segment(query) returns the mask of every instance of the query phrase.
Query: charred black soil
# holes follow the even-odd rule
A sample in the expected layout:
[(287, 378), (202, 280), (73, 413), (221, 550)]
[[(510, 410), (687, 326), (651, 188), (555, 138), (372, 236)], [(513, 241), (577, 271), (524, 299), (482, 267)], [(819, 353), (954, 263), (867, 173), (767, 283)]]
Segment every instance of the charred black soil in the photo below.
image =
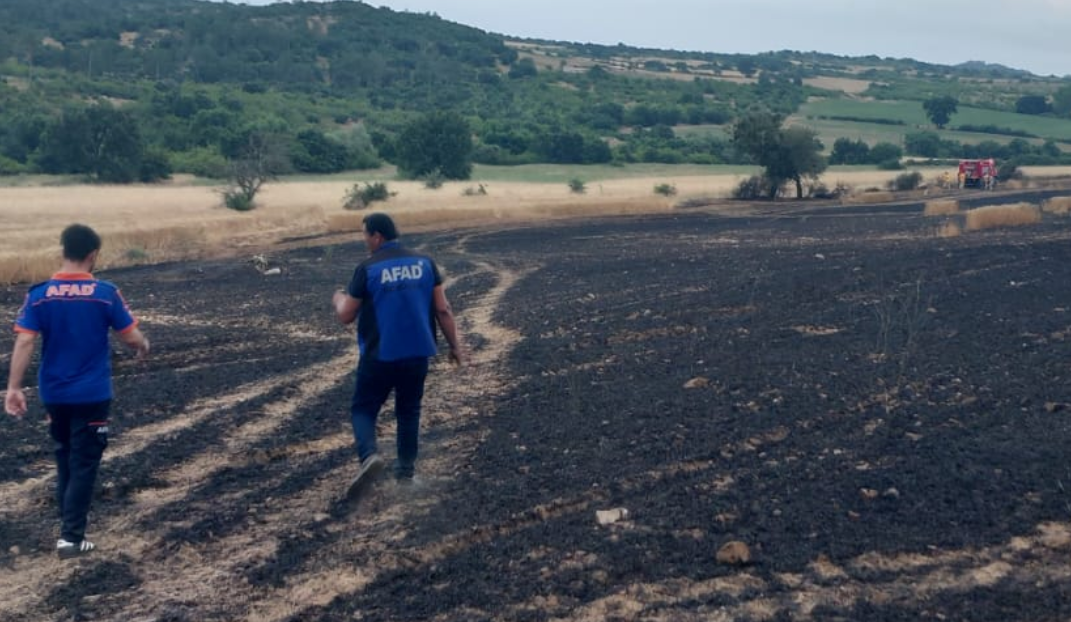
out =
[[(1063, 620), (1071, 616), (1071, 368), (1071, 219), (1049, 216), (1039, 225), (938, 238), (935, 224), (916, 207), (809, 211), (739, 219), (699, 212), (407, 236), (405, 242), (433, 254), (450, 275), (449, 292), (476, 361), (459, 371), (438, 360), (429, 381), (419, 481), (411, 490), (385, 480), (354, 510), (340, 501), (355, 466), (347, 413), (355, 357), (352, 331), (335, 325), (327, 301), (363, 254), (359, 243), (284, 251), (269, 257), (283, 274), (267, 277), (240, 261), (189, 263), (101, 273), (121, 286), (156, 348), (143, 365), (117, 352), (113, 436), (89, 528), (102, 550), (75, 563), (55, 561), (50, 453), (41, 417), (3, 421), (0, 451), (0, 591), (10, 620), (110, 619), (169, 620)], [(750, 548), (750, 563), (719, 563), (717, 550), (734, 540)], [(0, 291), (5, 316), (13, 318), (25, 288)], [(623, 520), (600, 526), (595, 511), (626, 508)], [(390, 411), (383, 415), (383, 444), (391, 450)]]

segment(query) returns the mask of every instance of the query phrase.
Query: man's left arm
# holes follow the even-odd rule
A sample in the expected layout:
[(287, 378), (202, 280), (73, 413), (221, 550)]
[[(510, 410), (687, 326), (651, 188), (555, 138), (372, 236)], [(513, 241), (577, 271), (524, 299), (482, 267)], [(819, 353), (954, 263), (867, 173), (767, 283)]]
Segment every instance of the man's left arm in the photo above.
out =
[(449, 358), (456, 364), (460, 365), (465, 363), (467, 355), (458, 337), (456, 323), (451, 306), (446, 296), (443, 285), (436, 285), (433, 290), (433, 303), (436, 320), (448, 342), (450, 349)]
[(23, 379), (31, 359), (35, 343), (36, 333), (26, 332), (18, 332), (16, 338), (12, 355), (7, 390), (5, 397), (5, 411), (12, 416), (21, 417), (27, 412), (27, 404), (25, 395), (22, 389)]
[(343, 290), (337, 290), (333, 296), (333, 304), (337, 319), (343, 324), (346, 325), (353, 323), (356, 319), (361, 306), (361, 300), (353, 297)]

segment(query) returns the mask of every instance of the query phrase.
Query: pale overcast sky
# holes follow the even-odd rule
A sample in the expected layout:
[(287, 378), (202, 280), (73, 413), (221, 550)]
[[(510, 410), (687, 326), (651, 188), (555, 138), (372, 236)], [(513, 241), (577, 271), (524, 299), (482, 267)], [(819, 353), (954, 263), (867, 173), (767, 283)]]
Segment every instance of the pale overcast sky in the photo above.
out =
[[(395, 11), (433, 12), (445, 19), (503, 35), (613, 45), (619, 42), (638, 47), (726, 53), (751, 53), (782, 50), (816, 51), (846, 56), (878, 55), (950, 65), (972, 60), (998, 63), (1044, 75), (1071, 76), (1071, 0), (540, 0), (524, 2), (509, 0), (369, 0), (366, 4), (389, 7)], [(246, 4), (269, 5), (274, 0), (244, 0)]]

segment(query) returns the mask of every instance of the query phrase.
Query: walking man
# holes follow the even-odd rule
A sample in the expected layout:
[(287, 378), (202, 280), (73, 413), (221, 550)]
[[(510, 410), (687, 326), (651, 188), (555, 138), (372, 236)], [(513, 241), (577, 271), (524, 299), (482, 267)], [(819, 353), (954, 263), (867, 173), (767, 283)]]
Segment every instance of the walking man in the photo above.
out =
[(358, 319), (357, 335), (359, 351), (355, 390), (351, 407), (351, 419), (361, 468), (347, 490), (347, 498), (354, 502), (384, 468), (385, 463), (377, 452), (376, 423), (379, 412), (392, 390), (395, 394), (397, 456), (393, 473), (400, 483), (412, 482), (418, 451), (421, 404), (430, 357), (436, 353), (436, 323), (449, 343), (451, 361), (461, 365), (467, 357), (458, 340), (455, 320), (444, 290), (441, 274), (432, 259), (404, 248), (398, 242), (398, 232), (392, 219), (387, 214), (373, 213), (363, 219), (365, 242), (371, 256), (358, 265), (346, 290), (334, 292), (333, 303), (338, 320), (347, 325)]
[(116, 286), (91, 275), (102, 241), (94, 229), (75, 223), (62, 232), (63, 261), (61, 270), (46, 281), (31, 287), (15, 323), (16, 336), (5, 400), (5, 411), (20, 419), (27, 411), (27, 400), (22, 388), (23, 377), (29, 366), (37, 334), (44, 336), (38, 378), (39, 396), (48, 415), (50, 437), (54, 440), (57, 469), (57, 495), (61, 528), (56, 550), (61, 559), (92, 552), (96, 546), (85, 538), (88, 513), (97, 472), (107, 441), (109, 410), (113, 394), (111, 374), (109, 331), (116, 330), (120, 340), (143, 357), (149, 353), (149, 341), (141, 332)]

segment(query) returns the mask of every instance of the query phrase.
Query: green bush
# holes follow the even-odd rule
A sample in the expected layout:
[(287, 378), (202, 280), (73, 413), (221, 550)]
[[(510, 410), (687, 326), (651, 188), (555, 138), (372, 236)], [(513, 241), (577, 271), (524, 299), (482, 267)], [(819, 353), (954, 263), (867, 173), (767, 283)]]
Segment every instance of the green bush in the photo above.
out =
[(741, 181), (732, 193), (732, 198), (742, 200), (754, 200), (768, 197), (771, 193), (771, 186), (769, 180), (764, 177), (756, 176), (752, 176), (749, 178)]
[(660, 195), (668, 197), (673, 196), (677, 194), (677, 190), (675, 185), (663, 183), (655, 186), (654, 189), (654, 193)]
[(386, 183), (382, 182), (366, 183), (363, 188), (357, 183), (348, 191), (344, 200), (344, 208), (350, 210), (359, 210), (364, 209), (374, 202), (379, 201), (386, 201), (394, 194), (389, 191)]
[(16, 175), (26, 172), (26, 167), (17, 161), (7, 157), (0, 155), (0, 175)]
[(425, 188), (432, 189), (438, 189), (442, 187), (445, 181), (445, 177), (442, 173), (440, 169), (436, 168), (422, 177)]
[(904, 167), (899, 159), (890, 159), (879, 162), (877, 166), (879, 170), (902, 170)]
[(889, 183), (889, 189), (899, 191), (907, 191), (917, 189), (921, 183), (923, 178), (922, 174), (916, 170), (912, 172), (901, 174)]
[(586, 183), (579, 179), (574, 178), (568, 182), (568, 186), (571, 192), (578, 194), (584, 194), (586, 191)]
[(223, 192), (223, 198), (224, 206), (231, 210), (243, 212), (254, 210), (255, 204), (253, 198), (243, 191), (239, 189), (231, 189)]

